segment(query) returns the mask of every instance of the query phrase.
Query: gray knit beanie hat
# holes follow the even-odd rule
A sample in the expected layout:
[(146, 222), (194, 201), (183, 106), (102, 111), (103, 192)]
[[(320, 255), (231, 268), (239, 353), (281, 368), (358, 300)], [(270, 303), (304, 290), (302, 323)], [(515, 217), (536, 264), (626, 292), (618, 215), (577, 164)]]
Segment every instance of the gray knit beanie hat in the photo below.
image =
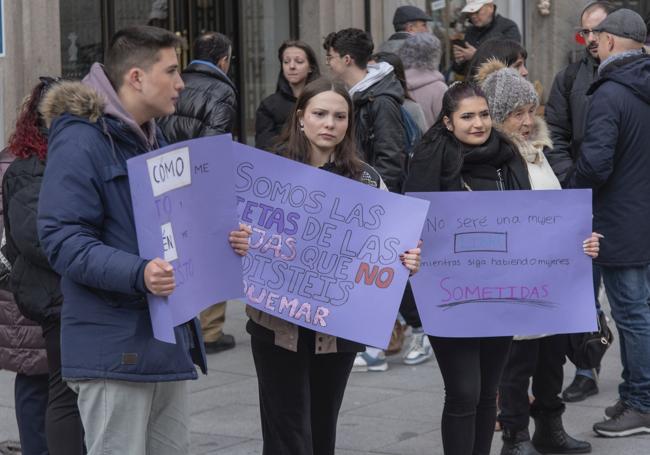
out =
[(531, 103), (536, 105), (540, 103), (533, 85), (527, 80), (522, 77), (515, 69), (509, 68), (502, 62), (496, 59), (491, 59), (481, 65), (476, 77), (478, 82), (486, 96), (492, 120), (497, 124), (502, 124), (510, 114), (520, 107)]

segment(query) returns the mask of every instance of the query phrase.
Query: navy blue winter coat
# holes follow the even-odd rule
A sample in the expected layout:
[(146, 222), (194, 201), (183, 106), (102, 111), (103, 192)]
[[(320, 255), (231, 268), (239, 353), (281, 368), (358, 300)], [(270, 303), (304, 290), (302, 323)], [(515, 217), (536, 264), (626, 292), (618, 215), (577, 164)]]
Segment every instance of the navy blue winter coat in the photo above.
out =
[[(54, 87), (48, 93), (41, 109), (47, 121), (56, 118), (51, 126), (48, 148), (48, 159), (41, 189), (38, 219), (39, 235), (42, 246), (52, 266), (62, 277), (61, 283), (64, 299), (61, 315), (62, 374), (65, 379), (106, 378), (132, 381), (155, 382), (198, 378), (194, 361), (205, 371), (205, 357), (201, 334), (196, 320), (176, 328), (177, 345), (161, 342), (153, 338), (144, 282), (144, 270), (147, 260), (139, 256), (126, 165), (126, 159), (148, 151), (149, 145), (121, 120), (103, 113), (104, 101), (94, 89), (80, 83), (66, 82)], [(159, 142), (163, 136), (158, 132)]]
[(597, 263), (609, 266), (640, 266), (650, 264), (650, 55), (638, 54), (617, 60), (604, 67), (598, 80), (593, 84), (588, 93), (592, 95), (587, 117), (586, 131), (579, 158), (568, 182), (570, 187), (594, 188), (594, 230), (604, 235)]

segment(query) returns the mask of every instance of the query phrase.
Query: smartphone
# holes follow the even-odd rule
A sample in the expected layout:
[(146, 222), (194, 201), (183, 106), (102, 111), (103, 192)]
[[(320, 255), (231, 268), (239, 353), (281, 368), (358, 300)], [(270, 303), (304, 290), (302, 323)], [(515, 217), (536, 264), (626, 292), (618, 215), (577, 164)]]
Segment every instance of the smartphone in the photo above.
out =
[(465, 48), (466, 46), (467, 48), (465, 39), (452, 39), (451, 42), (452, 45), (456, 45)]

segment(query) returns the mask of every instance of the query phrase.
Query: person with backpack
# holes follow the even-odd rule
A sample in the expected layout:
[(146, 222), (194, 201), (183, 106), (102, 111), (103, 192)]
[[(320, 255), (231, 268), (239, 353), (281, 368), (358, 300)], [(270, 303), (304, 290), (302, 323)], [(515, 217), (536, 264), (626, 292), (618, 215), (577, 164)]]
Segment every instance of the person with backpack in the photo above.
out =
[[(385, 62), (369, 64), (374, 44), (369, 34), (361, 29), (349, 28), (328, 34), (322, 45), (326, 52), (326, 62), (333, 76), (344, 83), (354, 104), (354, 116), (357, 148), (363, 160), (377, 170), (391, 192), (402, 193), (407, 158), (405, 126), (401, 107), (404, 100), (404, 90), (395, 75), (393, 66)], [(384, 351), (373, 347), (368, 347), (365, 352), (360, 353), (355, 360), (354, 371), (386, 371), (388, 367)]]
[[(415, 148), (428, 128), (422, 107), (413, 100), (408, 89), (405, 73), (401, 58), (395, 54), (387, 52), (380, 52), (372, 55), (372, 60), (376, 62), (384, 61), (392, 65), (396, 76), (404, 88), (405, 98), (402, 107), (402, 114), (405, 126), (406, 158), (404, 181), (408, 178), (408, 174), (412, 157)], [(405, 365), (417, 365), (425, 362), (433, 357), (433, 350), (423, 329), (410, 284), (408, 282), (400, 307), (399, 312), (406, 323), (412, 330), (412, 335), (408, 346), (402, 356)], [(401, 341), (398, 347), (401, 351)]]
[[(579, 61), (572, 63), (558, 73), (553, 83), (545, 109), (545, 118), (549, 127), (551, 140), (554, 146), (547, 154), (547, 158), (562, 185), (566, 186), (566, 177), (577, 161), (585, 133), (586, 119), (589, 100), (587, 90), (597, 78), (600, 61), (598, 57), (598, 41), (593, 29), (614, 10), (614, 6), (605, 1), (597, 1), (589, 4), (582, 12), (580, 29), (578, 36), (585, 46), (584, 55)], [(562, 397), (565, 402), (578, 402), (598, 393), (597, 375), (600, 365), (588, 365), (593, 368), (577, 368), (574, 380), (563, 392)], [(598, 266), (594, 264), (594, 283), (596, 299), (596, 307), (601, 308), (597, 299), (601, 279)]]

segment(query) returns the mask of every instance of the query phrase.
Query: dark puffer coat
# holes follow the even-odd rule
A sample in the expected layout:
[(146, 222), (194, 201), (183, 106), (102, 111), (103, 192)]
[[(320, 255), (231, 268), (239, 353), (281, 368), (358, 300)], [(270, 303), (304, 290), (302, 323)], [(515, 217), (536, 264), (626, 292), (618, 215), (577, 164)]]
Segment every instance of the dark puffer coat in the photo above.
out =
[(11, 288), (21, 313), (42, 325), (48, 320), (59, 319), (63, 299), (60, 288), (60, 277), (51, 268), (38, 240), (37, 222), (38, 199), (45, 166), (44, 162), (34, 156), (27, 159), (17, 159), (9, 167), (3, 179), (4, 209), (4, 219), (7, 230), (7, 257), (13, 264), (11, 279)]
[(644, 53), (620, 58), (608, 64), (601, 71), (598, 79), (587, 93), (592, 95), (587, 115), (587, 128), (576, 167), (567, 180), (569, 187), (594, 189), (594, 230), (604, 235), (599, 255), (595, 262), (605, 266), (633, 267), (650, 265), (650, 237), (648, 233), (650, 218), (650, 130), (648, 123), (650, 111), (650, 57)]
[(228, 76), (215, 67), (194, 61), (182, 73), (182, 78), (185, 84), (185, 88), (180, 94), (175, 113), (158, 121), (169, 143), (173, 143), (181, 141), (200, 137), (231, 133), (237, 110), (237, 103), (236, 88)]
[(256, 112), (255, 125), (255, 144), (256, 148), (264, 150), (271, 151), (277, 138), (285, 125), (295, 105), (296, 99), (290, 86), (284, 77), (280, 74), (276, 92), (264, 99), (260, 104)]
[(549, 128), (553, 145), (546, 155), (551, 166), (562, 184), (577, 159), (584, 136), (588, 102), (587, 91), (596, 78), (599, 64), (586, 49), (585, 54), (581, 60), (573, 63), (562, 70), (555, 77), (545, 109), (545, 118)]
[[(485, 42), (492, 39), (498, 39), (502, 40), (507, 39), (521, 43), (521, 34), (516, 23), (509, 19), (495, 13), (493, 21), (485, 27), (477, 27), (471, 24), (467, 29), (465, 35), (465, 41), (472, 46), (477, 49)], [(469, 60), (461, 63), (453, 62), (452, 69), (458, 74), (465, 75), (469, 67)]]
[(362, 159), (375, 169), (380, 175), (391, 192), (400, 192), (404, 173), (405, 155), (406, 146), (404, 125), (400, 107), (404, 99), (404, 90), (395, 75), (391, 72), (378, 82), (362, 92), (355, 93), (353, 97), (357, 145), (362, 153)]
[[(0, 289), (0, 369), (8, 370), (27, 375), (45, 374), (48, 370), (47, 359), (41, 327), (21, 314), (10, 292)], [(6, 150), (0, 153), (0, 174), (4, 175), (12, 159)], [(3, 214), (0, 220), (4, 218), (4, 207)]]

